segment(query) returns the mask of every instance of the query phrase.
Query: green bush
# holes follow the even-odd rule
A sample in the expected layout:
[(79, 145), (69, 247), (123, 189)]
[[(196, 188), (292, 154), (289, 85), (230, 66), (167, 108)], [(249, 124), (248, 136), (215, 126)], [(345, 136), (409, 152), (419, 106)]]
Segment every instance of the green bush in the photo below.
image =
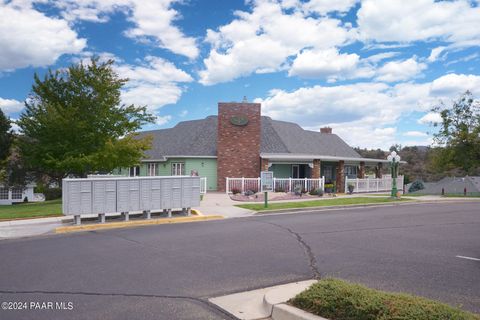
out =
[(318, 189), (312, 188), (309, 193), (309, 194), (313, 196), (314, 195), (318, 195)]
[(480, 320), (480, 316), (451, 307), (445, 304), (424, 298), (405, 294), (391, 293), (381, 291), (368, 288), (364, 286), (350, 283), (342, 280), (329, 278), (321, 280), (305, 291), (299, 294), (289, 302), (295, 306), (306, 311), (329, 319), (354, 320), (397, 320), (401, 319), (416, 320)]
[(43, 192), (45, 196), (45, 200), (53, 200), (58, 199), (62, 197), (62, 189), (60, 188), (48, 188), (43, 190)]
[(422, 181), (420, 180), (415, 180), (410, 186), (408, 192), (413, 192), (421, 190), (425, 188), (425, 187)]

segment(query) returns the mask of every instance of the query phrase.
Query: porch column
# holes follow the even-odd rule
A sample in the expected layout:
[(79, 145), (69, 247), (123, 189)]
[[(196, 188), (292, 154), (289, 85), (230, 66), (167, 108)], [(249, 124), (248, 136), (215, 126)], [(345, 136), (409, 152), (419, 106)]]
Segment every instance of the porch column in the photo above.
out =
[(269, 167), (269, 159), (265, 159), (263, 157), (261, 160), (261, 171), (268, 171)]
[(365, 178), (365, 162), (361, 161), (363, 162), (360, 162), (360, 165), (358, 174), (358, 178), (362, 179)]
[(313, 167), (311, 173), (311, 178), (314, 179), (319, 179), (321, 176), (321, 163), (320, 159), (314, 159), (313, 162)]
[(338, 163), (338, 164), (336, 172), (336, 192), (339, 193), (343, 193), (345, 192), (345, 188), (344, 183), (345, 183), (344, 174), (344, 161), (342, 160), (341, 159)]
[(382, 169), (383, 165), (382, 163), (378, 163), (375, 169), (375, 174), (376, 178), (382, 178)]

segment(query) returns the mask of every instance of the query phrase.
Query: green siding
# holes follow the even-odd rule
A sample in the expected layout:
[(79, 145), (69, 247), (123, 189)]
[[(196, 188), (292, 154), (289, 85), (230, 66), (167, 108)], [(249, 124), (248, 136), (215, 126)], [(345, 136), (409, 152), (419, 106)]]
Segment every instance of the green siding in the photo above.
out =
[[(192, 170), (197, 170), (199, 176), (207, 178), (207, 189), (212, 191), (217, 190), (217, 160), (214, 158), (171, 158), (164, 162), (157, 162), (157, 175), (162, 176), (170, 176), (172, 171), (172, 163), (177, 162), (183, 162), (185, 165), (185, 175), (190, 175)], [(147, 176), (148, 170), (148, 164), (143, 162), (140, 166), (140, 176)], [(113, 174), (129, 175), (128, 168), (122, 168), (121, 171), (118, 169), (113, 170)]]
[(269, 169), (269, 171), (273, 171), (274, 173), (274, 177), (277, 178), (287, 178), (291, 177), (291, 164), (272, 164), (272, 165)]

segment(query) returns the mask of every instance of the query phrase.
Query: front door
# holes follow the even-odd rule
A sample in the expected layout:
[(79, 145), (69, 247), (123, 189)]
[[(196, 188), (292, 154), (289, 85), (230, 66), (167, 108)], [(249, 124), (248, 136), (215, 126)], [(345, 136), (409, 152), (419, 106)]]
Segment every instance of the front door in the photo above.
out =
[(299, 165), (292, 165), (292, 178), (296, 179), (299, 178), (300, 174), (300, 170)]

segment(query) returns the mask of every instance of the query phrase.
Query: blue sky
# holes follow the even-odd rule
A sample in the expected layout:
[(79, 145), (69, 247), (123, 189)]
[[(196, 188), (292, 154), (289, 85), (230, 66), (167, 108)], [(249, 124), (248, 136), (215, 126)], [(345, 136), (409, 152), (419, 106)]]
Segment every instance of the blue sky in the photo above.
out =
[(112, 58), (116, 61), (115, 68), (119, 75), (131, 79), (121, 94), (124, 102), (147, 106), (157, 117), (157, 123), (144, 129), (171, 127), (180, 121), (202, 118), (216, 113), (219, 101), (241, 101), (245, 95), (249, 101), (262, 102), (262, 113), (276, 119), (296, 122), (306, 129), (315, 130), (327, 125), (354, 147), (386, 148), (395, 143), (406, 145), (427, 145), (431, 143), (432, 121), (438, 121), (438, 116), (429, 110), (441, 100), (448, 104), (466, 90), (471, 90), (478, 99), (480, 95), (480, 10), (478, 1), (448, 1), (414, 0), (409, 1), (301, 0), (151, 0), (0, 0), (0, 108), (13, 119), (17, 119), (23, 108), (23, 102), (30, 91), (34, 72), (44, 74), (48, 68), (58, 69), (97, 55), (103, 59)]

